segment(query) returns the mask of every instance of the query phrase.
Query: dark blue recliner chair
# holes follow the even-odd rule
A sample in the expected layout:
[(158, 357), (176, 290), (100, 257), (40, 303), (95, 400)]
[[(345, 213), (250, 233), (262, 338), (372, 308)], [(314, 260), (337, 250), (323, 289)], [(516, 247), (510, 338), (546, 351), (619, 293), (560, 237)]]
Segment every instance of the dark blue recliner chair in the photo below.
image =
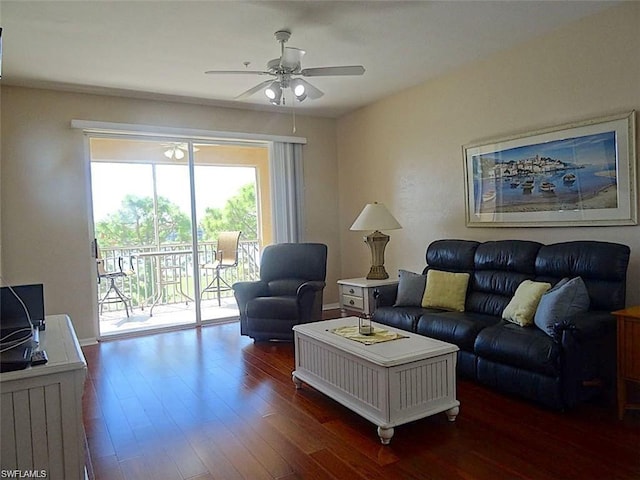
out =
[(260, 280), (251, 282), (237, 282), (232, 286), (240, 313), (241, 334), (252, 337), (255, 341), (278, 340), (292, 341), (293, 337), (292, 326), (299, 324), (320, 320), (322, 316), (322, 301), (326, 278), (327, 246), (319, 243), (284, 243), (267, 246), (263, 249), (260, 268)]

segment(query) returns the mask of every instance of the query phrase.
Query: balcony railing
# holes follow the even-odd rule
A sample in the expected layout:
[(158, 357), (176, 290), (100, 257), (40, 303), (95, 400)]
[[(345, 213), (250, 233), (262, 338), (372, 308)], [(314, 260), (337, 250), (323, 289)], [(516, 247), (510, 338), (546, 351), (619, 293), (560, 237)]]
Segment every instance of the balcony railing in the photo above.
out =
[[(122, 258), (123, 269), (131, 273), (119, 280), (118, 286), (131, 300), (133, 308), (145, 308), (154, 305), (166, 305), (193, 302), (195, 298), (195, 284), (193, 274), (194, 257), (190, 244), (172, 244), (163, 246), (159, 249), (153, 246), (145, 247), (114, 247), (100, 248), (107, 272), (119, 271), (119, 259)], [(238, 281), (255, 280), (259, 278), (259, 243), (255, 241), (241, 241), (239, 245), (239, 262), (237, 267), (222, 270), (221, 277), (230, 285)], [(198, 242), (199, 251), (196, 260), (198, 264), (210, 263), (215, 259), (216, 242)], [(215, 277), (215, 271), (210, 269), (200, 269), (200, 286), (201, 292)], [(103, 312), (124, 310), (123, 303), (104, 303)], [(109, 287), (108, 281), (101, 281), (98, 286), (98, 299), (103, 298)], [(217, 300), (217, 292), (207, 291), (202, 296), (202, 300)], [(221, 297), (230, 297), (234, 294), (229, 290), (221, 291)]]

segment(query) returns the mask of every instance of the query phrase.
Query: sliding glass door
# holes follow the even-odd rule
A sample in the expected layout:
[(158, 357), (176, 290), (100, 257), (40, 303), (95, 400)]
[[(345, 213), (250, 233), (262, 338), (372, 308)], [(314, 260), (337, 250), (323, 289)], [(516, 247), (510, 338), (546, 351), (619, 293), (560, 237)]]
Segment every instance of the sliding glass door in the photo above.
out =
[[(269, 219), (268, 152), (266, 147), (121, 138), (96, 137), (90, 139), (93, 214), (98, 260), (98, 294), (97, 303), (101, 336), (142, 330), (181, 326), (234, 317), (239, 313), (229, 287), (234, 281), (257, 278), (257, 261), (260, 245), (270, 238), (262, 220)], [(222, 234), (240, 230), (236, 261), (222, 265), (218, 244)]]

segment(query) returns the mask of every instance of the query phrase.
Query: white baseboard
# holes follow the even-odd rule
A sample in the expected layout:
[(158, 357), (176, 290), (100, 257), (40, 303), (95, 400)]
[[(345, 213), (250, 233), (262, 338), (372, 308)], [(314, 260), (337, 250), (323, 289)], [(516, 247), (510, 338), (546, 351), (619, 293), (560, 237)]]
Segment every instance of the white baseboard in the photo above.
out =
[(92, 338), (83, 339), (79, 339), (79, 343), (81, 347), (85, 346), (94, 345), (98, 343), (96, 338), (94, 337), (90, 337)]

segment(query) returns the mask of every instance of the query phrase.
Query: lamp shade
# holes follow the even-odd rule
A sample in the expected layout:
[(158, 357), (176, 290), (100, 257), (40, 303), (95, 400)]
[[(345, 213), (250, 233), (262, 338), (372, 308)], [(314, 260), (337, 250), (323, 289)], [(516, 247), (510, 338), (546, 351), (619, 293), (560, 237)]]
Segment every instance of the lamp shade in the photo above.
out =
[(366, 205), (349, 230), (356, 231), (376, 231), (401, 229), (402, 227), (385, 206), (381, 203), (374, 202)]

